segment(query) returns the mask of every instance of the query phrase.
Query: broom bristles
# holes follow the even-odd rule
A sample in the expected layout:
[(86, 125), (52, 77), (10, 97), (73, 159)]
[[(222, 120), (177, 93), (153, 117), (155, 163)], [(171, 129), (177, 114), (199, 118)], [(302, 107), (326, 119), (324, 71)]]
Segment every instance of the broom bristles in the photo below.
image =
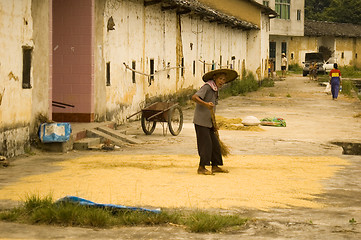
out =
[(215, 114), (213, 109), (209, 110), (211, 111), (211, 116), (213, 125), (215, 129), (215, 133), (218, 141), (220, 145), (221, 155), (225, 157), (229, 155), (230, 153), (230, 149), (225, 143), (221, 141), (219, 136), (218, 129), (215, 118)]

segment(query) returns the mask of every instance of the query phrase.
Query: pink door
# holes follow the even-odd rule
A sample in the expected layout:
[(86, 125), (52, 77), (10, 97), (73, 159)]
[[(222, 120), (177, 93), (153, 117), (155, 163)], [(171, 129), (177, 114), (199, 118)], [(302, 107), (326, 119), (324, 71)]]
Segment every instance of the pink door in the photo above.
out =
[(54, 121), (63, 122), (90, 122), (94, 120), (93, 87), (94, 80), (93, 67), (93, 24), (94, 0), (53, 0), (52, 3), (52, 117)]

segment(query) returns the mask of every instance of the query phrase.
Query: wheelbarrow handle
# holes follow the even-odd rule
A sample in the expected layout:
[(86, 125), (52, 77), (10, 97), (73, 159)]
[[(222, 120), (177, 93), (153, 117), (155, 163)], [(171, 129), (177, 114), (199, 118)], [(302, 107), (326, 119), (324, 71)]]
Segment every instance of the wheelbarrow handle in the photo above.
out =
[(149, 107), (144, 108), (137, 112), (127, 117), (127, 119), (128, 119), (140, 113), (144, 110), (158, 103), (154, 103), (148, 106)]
[(142, 112), (142, 110), (139, 111), (127, 117), (127, 119), (128, 119)]
[(178, 105), (178, 103), (174, 104), (166, 109), (162, 110), (162, 111), (155, 114), (149, 117), (148, 120), (149, 120), (165, 112)]

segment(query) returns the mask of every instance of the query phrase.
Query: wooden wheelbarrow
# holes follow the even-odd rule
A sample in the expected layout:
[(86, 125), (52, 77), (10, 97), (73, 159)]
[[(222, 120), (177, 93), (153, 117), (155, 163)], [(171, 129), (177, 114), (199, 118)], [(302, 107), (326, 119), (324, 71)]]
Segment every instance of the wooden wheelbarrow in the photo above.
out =
[(181, 132), (183, 124), (183, 114), (181, 108), (177, 103), (161, 102), (156, 102), (127, 117), (128, 119), (140, 113), (141, 113), (141, 125), (143, 130), (146, 135), (151, 135), (155, 129), (157, 121), (162, 123), (167, 122), (169, 130), (173, 136), (177, 136)]

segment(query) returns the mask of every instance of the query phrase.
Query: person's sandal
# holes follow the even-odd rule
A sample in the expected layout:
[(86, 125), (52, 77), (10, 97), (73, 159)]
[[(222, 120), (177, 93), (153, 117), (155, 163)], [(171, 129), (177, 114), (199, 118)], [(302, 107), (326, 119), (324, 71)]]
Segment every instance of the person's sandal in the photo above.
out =
[(205, 168), (198, 168), (197, 173), (203, 175), (213, 175), (213, 173)]
[(212, 173), (229, 173), (229, 171), (225, 169), (223, 169), (217, 166), (212, 166)]

